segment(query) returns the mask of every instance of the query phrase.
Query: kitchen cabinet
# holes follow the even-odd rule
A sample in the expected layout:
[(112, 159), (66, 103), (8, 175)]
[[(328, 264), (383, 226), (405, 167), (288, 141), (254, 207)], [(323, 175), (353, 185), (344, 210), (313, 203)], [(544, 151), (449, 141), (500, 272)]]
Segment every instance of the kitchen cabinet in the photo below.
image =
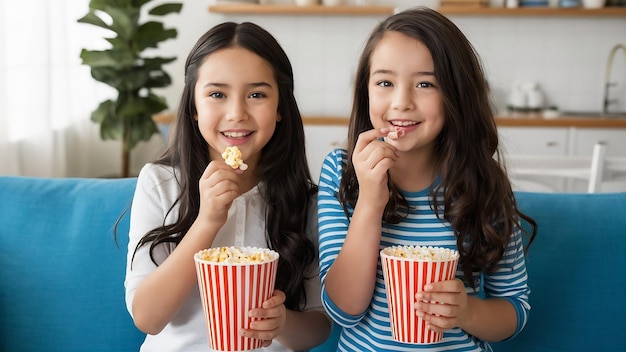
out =
[(498, 127), (499, 139), (500, 145), (505, 154), (541, 155), (556, 156), (563, 156), (568, 155), (569, 135), (569, 129), (565, 127), (549, 127), (545, 128), (537, 127)]
[[(504, 159), (510, 154), (536, 156), (580, 156), (591, 157), (595, 143), (602, 143), (607, 147), (606, 156), (626, 157), (626, 128), (560, 127), (499, 127), (498, 129), (502, 149), (504, 153)], [(533, 176), (523, 178), (527, 181), (533, 182), (547, 186), (554, 190), (566, 192), (587, 192), (588, 182), (581, 180), (550, 177)], [(623, 189), (624, 185), (619, 185)]]
[(575, 141), (572, 145), (572, 150), (570, 151), (570, 155), (588, 155), (596, 143), (603, 143), (606, 147), (606, 156), (626, 157), (626, 129), (609, 129), (577, 128), (570, 131), (572, 140)]
[(607, 156), (613, 156), (626, 157), (626, 129), (606, 128), (555, 127), (506, 127), (498, 126), (501, 145), (506, 153), (513, 154), (564, 156), (590, 156), (596, 143), (601, 143), (607, 146)]

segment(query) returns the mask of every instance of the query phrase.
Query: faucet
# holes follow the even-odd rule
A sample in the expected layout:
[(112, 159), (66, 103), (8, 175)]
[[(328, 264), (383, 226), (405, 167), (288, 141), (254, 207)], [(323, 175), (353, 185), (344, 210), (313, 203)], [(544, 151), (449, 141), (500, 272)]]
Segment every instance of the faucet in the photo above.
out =
[(609, 91), (610, 87), (618, 85), (614, 82), (610, 82), (610, 76), (613, 63), (615, 55), (619, 49), (623, 50), (626, 56), (626, 45), (622, 44), (616, 44), (610, 51), (607, 63), (605, 74), (605, 86), (603, 102), (603, 114), (607, 114), (609, 105), (618, 102), (614, 99), (609, 99)]

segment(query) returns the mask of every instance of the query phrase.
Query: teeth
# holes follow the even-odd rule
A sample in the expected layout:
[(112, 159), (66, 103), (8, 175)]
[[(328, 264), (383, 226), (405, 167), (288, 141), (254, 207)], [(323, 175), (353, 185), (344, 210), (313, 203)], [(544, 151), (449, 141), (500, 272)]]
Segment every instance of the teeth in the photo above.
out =
[(223, 132), (224, 135), (229, 138), (240, 138), (249, 135), (249, 133), (247, 132)]
[(405, 121), (391, 121), (391, 124), (395, 126), (405, 127), (406, 126), (414, 125), (418, 124), (417, 122)]

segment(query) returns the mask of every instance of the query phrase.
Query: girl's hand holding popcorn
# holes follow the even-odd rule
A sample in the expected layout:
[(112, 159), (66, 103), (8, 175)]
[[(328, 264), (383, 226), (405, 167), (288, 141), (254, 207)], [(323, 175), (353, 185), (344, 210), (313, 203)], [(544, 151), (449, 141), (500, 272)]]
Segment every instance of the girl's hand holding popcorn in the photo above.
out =
[(364, 132), (360, 134), (356, 143), (353, 155), (352, 160), (359, 183), (360, 192), (359, 199), (365, 198), (369, 204), (384, 208), (389, 199), (388, 178), (388, 171), (394, 164), (398, 157), (395, 147), (381, 140), (381, 138), (387, 135), (389, 131), (384, 128), (379, 130), (375, 129)]
[(281, 333), (286, 321), (286, 308), (284, 304), (286, 297), (284, 293), (280, 290), (274, 290), (273, 295), (268, 300), (264, 301), (261, 308), (254, 309), (249, 312), (249, 317), (254, 319), (250, 324), (250, 329), (242, 329), (240, 333), (242, 336), (264, 340), (263, 347), (269, 346), (274, 338), (278, 337)]
[(463, 323), (467, 315), (468, 309), (468, 297), (463, 282), (459, 279), (450, 280), (431, 283), (424, 286), (424, 291), (420, 292), (415, 295), (415, 306), (416, 314), (427, 322), (427, 328), (436, 332), (442, 332), (447, 329), (455, 327), (459, 327), (463, 328)]
[(226, 222), (229, 209), (234, 199), (241, 194), (240, 187), (241, 178), (237, 176), (243, 172), (238, 169), (234, 169), (222, 162), (210, 162), (199, 181), (200, 205), (197, 221), (203, 219), (214, 223), (220, 227)]

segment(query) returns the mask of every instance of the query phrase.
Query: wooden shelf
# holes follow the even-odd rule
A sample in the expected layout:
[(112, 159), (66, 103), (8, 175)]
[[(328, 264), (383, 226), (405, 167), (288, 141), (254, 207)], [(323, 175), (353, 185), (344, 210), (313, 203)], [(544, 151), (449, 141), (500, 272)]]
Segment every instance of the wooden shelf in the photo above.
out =
[[(228, 3), (230, 4), (217, 4), (209, 6), (209, 12), (229, 14), (287, 15), (358, 15), (362, 16), (373, 15), (390, 15), (394, 13), (394, 6), (351, 6), (347, 5), (335, 6), (307, 6), (285, 5), (278, 4), (274, 5), (242, 4)], [(514, 8), (502, 8), (459, 6), (443, 6), (437, 9), (443, 14), (453, 16), (482, 16), (505, 17), (626, 17), (626, 7), (605, 7), (596, 9), (574, 8), (524, 7)]]
[(595, 9), (573, 8), (559, 8), (539, 7), (501, 8), (479, 7), (447, 6), (441, 6), (438, 11), (447, 16), (485, 16), (504, 17), (508, 16), (513, 17), (626, 17), (626, 7), (607, 7)]
[(238, 4), (217, 4), (209, 6), (209, 12), (231, 14), (248, 14), (271, 15), (362, 15), (389, 15), (394, 13), (394, 7), (388, 6), (324, 6), (320, 5), (314, 6), (274, 5)]

